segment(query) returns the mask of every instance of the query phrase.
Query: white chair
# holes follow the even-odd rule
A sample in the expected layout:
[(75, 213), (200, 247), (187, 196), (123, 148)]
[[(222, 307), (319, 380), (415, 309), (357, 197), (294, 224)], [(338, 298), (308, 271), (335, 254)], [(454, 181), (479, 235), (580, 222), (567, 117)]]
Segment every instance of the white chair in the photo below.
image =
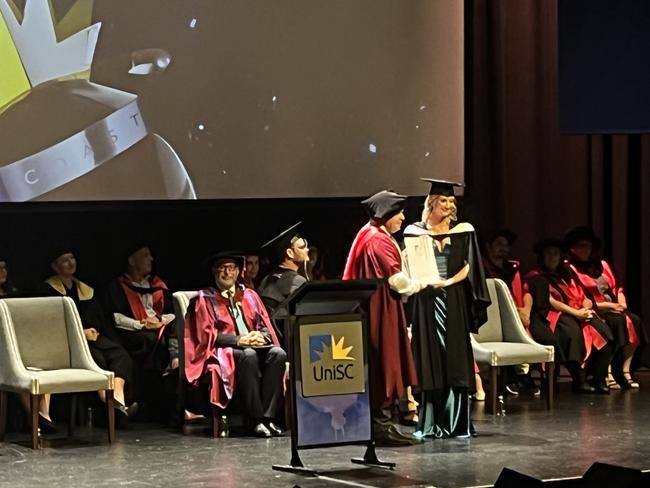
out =
[(108, 421), (108, 439), (111, 444), (115, 439), (113, 397), (114, 373), (100, 369), (91, 356), (77, 309), (73, 301), (67, 297), (49, 297), (45, 298), (17, 298), (0, 300), (0, 442), (4, 437), (6, 421), (7, 391), (30, 395), (31, 445), (33, 449), (38, 448), (38, 432), (39, 404), (43, 394), (72, 393), (105, 390)]
[(471, 334), (473, 352), (476, 363), (489, 366), (490, 397), (487, 406), (487, 411), (493, 414), (496, 410), (498, 371), (501, 366), (511, 366), (526, 363), (530, 364), (544, 363), (546, 400), (547, 408), (551, 410), (553, 406), (554, 352), (553, 346), (546, 346), (537, 343), (528, 335), (520, 319), (512, 297), (506, 284), (501, 279), (487, 279), (487, 284), (492, 304), (487, 308), (488, 320), (479, 330), (479, 334)]

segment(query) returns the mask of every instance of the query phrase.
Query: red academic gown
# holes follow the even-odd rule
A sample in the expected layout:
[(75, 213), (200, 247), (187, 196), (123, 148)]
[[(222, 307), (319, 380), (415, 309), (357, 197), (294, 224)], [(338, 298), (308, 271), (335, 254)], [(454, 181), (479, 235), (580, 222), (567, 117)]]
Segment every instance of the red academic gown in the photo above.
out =
[[(572, 277), (569, 281), (553, 277), (548, 277), (549, 283), (549, 293), (554, 299), (567, 305), (575, 309), (581, 309), (586, 297), (583, 289)], [(592, 349), (600, 350), (607, 345), (607, 339), (590, 321), (581, 321), (581, 327), (586, 353), (582, 361), (584, 364), (591, 354)], [(546, 317), (549, 322), (550, 329), (555, 333), (558, 322), (563, 312), (550, 308)], [(544, 275), (543, 270), (535, 269), (529, 272), (528, 277)]]
[[(373, 414), (379, 414), (380, 409), (389, 405), (406, 394), (406, 387), (417, 384), (417, 376), (407, 330), (407, 322), (400, 294), (391, 289), (386, 281), (371, 298), (368, 305), (368, 313), (370, 348), (372, 399)], [(362, 279), (385, 279), (402, 271), (401, 255), (397, 243), (383, 227), (368, 222), (358, 233), (354, 240), (348, 256), (343, 276), (343, 280)]]
[[(602, 277), (606, 282), (611, 292), (612, 297), (606, 297), (599, 288), (597, 279), (586, 273), (582, 272), (574, 265), (570, 265), (571, 269), (584, 287), (596, 303), (607, 301), (617, 301), (617, 297), (619, 293), (623, 293), (623, 288), (617, 285), (615, 277), (611, 268), (607, 262), (603, 260), (601, 261), (602, 271)], [(627, 331), (627, 344), (639, 344), (639, 339), (633, 323), (629, 314), (625, 314), (626, 327)]]
[[(214, 288), (209, 288), (200, 291), (198, 296), (191, 301), (185, 320), (185, 332), (184, 336), (185, 352), (185, 372), (187, 380), (195, 385), (204, 374), (211, 374), (210, 402), (220, 408), (226, 408), (236, 390), (234, 354), (231, 347), (215, 347), (215, 342), (220, 334), (237, 335), (237, 329), (228, 307), (228, 300)], [(256, 292), (250, 288), (238, 287), (234, 297), (235, 302), (240, 304), (245, 322), (250, 330), (257, 330), (270, 336), (273, 344), (280, 345), (265, 308)]]

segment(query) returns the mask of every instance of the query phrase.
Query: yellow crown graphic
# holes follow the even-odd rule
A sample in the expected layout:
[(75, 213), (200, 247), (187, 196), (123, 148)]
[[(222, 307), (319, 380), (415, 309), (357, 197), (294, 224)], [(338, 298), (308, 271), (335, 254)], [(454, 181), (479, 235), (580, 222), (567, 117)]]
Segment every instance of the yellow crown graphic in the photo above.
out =
[(24, 12), (20, 11), (13, 0), (0, 0), (0, 109), (18, 98), (31, 88), (50, 80), (66, 78), (89, 78), (91, 65), (101, 23), (90, 25), (94, 0), (77, 0), (68, 11), (58, 22), (55, 18), (52, 0), (26, 0)]

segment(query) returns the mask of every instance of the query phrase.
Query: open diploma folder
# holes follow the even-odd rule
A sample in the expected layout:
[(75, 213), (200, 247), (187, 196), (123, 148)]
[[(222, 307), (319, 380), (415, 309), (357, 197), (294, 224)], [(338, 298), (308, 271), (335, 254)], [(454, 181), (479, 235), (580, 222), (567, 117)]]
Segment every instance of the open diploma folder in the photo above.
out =
[(440, 281), (440, 279), (434, 252), (432, 240), (429, 236), (425, 235), (404, 238), (407, 269), (407, 274), (413, 279), (427, 283), (432, 283)]

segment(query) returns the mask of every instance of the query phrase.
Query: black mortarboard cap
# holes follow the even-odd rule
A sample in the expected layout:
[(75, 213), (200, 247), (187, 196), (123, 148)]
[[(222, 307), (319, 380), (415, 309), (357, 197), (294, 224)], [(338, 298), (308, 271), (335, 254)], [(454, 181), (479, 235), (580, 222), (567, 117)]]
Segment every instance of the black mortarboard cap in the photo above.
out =
[(516, 242), (518, 237), (516, 233), (510, 229), (504, 228), (494, 230), (488, 234), (488, 239), (487, 237), (486, 242), (490, 244), (494, 242), (498, 237), (503, 237), (508, 241), (508, 245), (512, 246)]
[(564, 240), (557, 238), (545, 238), (539, 240), (534, 244), (533, 248), (533, 252), (538, 255), (542, 254), (545, 249), (552, 248), (559, 248), (560, 250), (564, 250)]
[(447, 181), (448, 180), (441, 180), (429, 178), (419, 178), (423, 181), (429, 182), (431, 186), (428, 195), (455, 196), (454, 187), (462, 187), (465, 185), (463, 183)]
[(301, 220), (271, 239), (261, 246), (264, 251), (269, 252), (278, 257), (284, 254), (284, 252), (292, 246), (301, 236), (298, 229), (302, 222)]
[(65, 254), (70, 253), (74, 253), (73, 248), (75, 247), (69, 242), (57, 242), (51, 246), (48, 252), (49, 263), (53, 263), (56, 259)]
[(245, 259), (244, 255), (241, 251), (235, 250), (222, 250), (212, 255), (205, 260), (205, 266), (212, 270), (217, 263), (224, 260), (232, 260), (237, 263), (237, 264), (242, 270), (245, 263)]
[(401, 195), (389, 190), (382, 190), (361, 202), (371, 218), (382, 220), (388, 219), (405, 208), (407, 196)]
[(569, 249), (578, 242), (583, 240), (591, 242), (594, 250), (600, 249), (602, 243), (600, 238), (598, 238), (590, 227), (584, 226), (576, 226), (568, 231), (565, 235), (564, 241), (567, 248)]
[(150, 248), (149, 242), (144, 239), (134, 239), (136, 240), (126, 242), (123, 249), (124, 250), (123, 255), (125, 259), (129, 258), (138, 251), (144, 248)]

